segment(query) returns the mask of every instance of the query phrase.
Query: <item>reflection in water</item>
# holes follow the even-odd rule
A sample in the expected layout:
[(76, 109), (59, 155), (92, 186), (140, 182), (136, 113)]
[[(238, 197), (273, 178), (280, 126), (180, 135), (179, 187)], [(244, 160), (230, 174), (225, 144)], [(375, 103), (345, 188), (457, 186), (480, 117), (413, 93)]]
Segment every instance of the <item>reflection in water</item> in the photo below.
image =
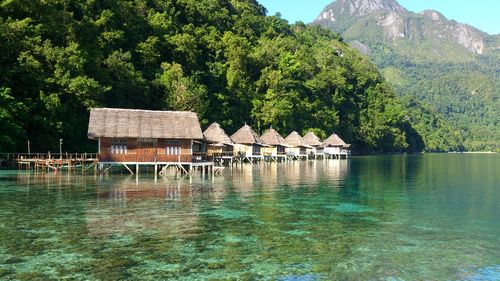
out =
[(160, 177), (155, 180), (153, 176), (87, 176), (60, 174), (26, 174), (15, 172), (0, 172), (0, 279), (60, 279), (64, 277), (78, 279), (163, 279), (186, 280), (256, 279), (275, 280), (378, 280), (383, 279), (416, 280), (499, 280), (500, 227), (498, 223), (500, 190), (498, 186), (500, 157), (490, 156), (424, 155), (418, 156), (363, 157), (343, 161), (303, 161), (236, 166), (215, 177)]
[[(88, 203), (86, 214), (89, 232), (93, 235), (110, 235), (118, 233), (128, 233), (159, 229), (170, 235), (182, 235), (187, 229), (188, 232), (195, 228), (200, 214), (198, 200), (203, 200), (205, 204), (223, 202), (228, 193), (237, 192), (238, 196), (252, 196), (252, 192), (257, 189), (271, 193), (280, 185), (293, 187), (304, 185), (314, 186), (328, 175), (328, 180), (332, 182), (340, 182), (348, 173), (348, 161), (332, 160), (320, 163), (320, 169), (316, 162), (293, 162), (289, 164), (277, 163), (271, 163), (260, 165), (240, 165), (211, 180), (203, 180), (198, 176), (177, 179), (167, 178), (156, 180), (146, 178), (137, 182), (135, 176), (99, 178), (97, 182), (97, 202)], [(140, 213), (128, 211), (142, 209)], [(182, 204), (182, 211), (175, 206)], [(224, 186), (228, 182), (231, 186)], [(148, 209), (145, 205), (152, 206)], [(155, 199), (146, 201), (143, 199)]]

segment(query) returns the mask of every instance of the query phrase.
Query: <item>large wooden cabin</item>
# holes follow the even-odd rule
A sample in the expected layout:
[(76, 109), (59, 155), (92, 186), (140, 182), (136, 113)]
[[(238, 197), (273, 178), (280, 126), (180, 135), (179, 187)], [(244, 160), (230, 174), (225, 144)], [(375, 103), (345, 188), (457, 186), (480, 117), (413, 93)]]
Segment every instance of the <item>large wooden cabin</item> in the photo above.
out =
[(88, 138), (98, 140), (98, 159), (100, 163), (143, 164), (191, 163), (209, 161), (206, 157), (206, 145), (203, 141), (203, 135), (196, 113), (176, 111), (157, 111), (125, 109), (95, 108), (90, 111)]

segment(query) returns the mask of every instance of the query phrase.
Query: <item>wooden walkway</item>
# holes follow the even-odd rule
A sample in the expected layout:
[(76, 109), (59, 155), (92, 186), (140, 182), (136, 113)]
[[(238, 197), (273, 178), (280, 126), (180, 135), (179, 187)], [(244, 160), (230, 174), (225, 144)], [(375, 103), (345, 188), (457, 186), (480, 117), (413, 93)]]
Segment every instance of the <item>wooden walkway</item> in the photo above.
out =
[(93, 153), (69, 153), (59, 154), (43, 153), (21, 154), (17, 154), (1, 154), (0, 159), (4, 159), (5, 166), (16, 167), (19, 169), (33, 169), (36, 171), (52, 171), (56, 173), (61, 170), (66, 170), (84, 173), (89, 172), (97, 173), (98, 161), (97, 154)]
[(268, 162), (282, 162), (306, 160), (312, 161), (317, 160), (340, 159), (346, 159), (350, 157), (350, 153), (342, 151), (341, 153), (335, 154), (284, 155), (272, 156), (255, 155), (251, 156), (242, 155), (238, 156), (220, 155), (214, 156), (212, 161), (188, 162), (143, 162), (113, 162), (99, 161), (98, 153), (66, 153), (62, 154), (40, 153), (16, 153), (0, 154), (0, 167), (3, 168), (33, 169), (37, 172), (50, 172), (57, 173), (62, 170), (77, 173), (107, 174), (111, 168), (121, 166), (126, 168), (130, 174), (137, 174), (139, 171), (139, 166), (153, 166), (155, 175), (163, 175), (167, 174), (167, 169), (171, 168), (175, 169), (175, 174), (179, 173), (184, 174), (192, 174), (199, 171), (202, 175), (209, 174), (219, 174), (224, 170), (224, 166), (231, 167), (236, 164), (241, 164), (245, 163), (256, 164)]

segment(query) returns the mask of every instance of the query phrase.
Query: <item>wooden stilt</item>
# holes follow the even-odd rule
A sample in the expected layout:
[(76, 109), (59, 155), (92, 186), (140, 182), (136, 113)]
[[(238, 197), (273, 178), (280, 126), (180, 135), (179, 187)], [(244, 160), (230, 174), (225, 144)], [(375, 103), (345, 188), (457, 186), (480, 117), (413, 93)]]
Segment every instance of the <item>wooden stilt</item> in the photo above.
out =
[(129, 167), (127, 164), (123, 164), (124, 167), (128, 170), (131, 175), (134, 175), (134, 173)]

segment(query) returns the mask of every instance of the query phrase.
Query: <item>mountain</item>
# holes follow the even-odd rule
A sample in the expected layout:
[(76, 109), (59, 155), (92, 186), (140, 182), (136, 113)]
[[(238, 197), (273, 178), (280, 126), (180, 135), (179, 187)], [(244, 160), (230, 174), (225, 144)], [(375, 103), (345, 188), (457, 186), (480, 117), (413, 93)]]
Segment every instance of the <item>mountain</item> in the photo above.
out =
[(394, 0), (337, 0), (326, 7), (314, 22), (342, 35), (345, 41), (370, 57), (400, 96), (417, 99), (441, 114), (464, 134), (467, 150), (499, 150), (500, 128), (500, 35), (490, 35), (469, 25), (450, 20), (437, 11), (427, 10), (417, 13), (409, 11)]

